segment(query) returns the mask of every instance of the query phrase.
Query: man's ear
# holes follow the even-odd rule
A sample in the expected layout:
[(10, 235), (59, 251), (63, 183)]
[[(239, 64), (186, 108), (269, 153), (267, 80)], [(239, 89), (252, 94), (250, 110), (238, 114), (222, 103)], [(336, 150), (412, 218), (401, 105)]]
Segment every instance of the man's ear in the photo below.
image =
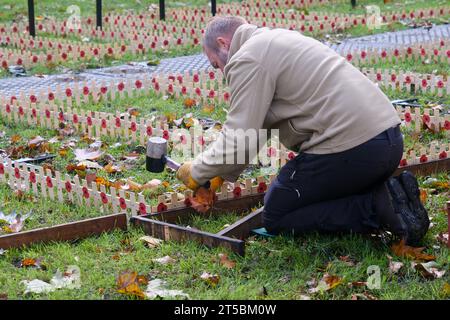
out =
[(217, 40), (217, 44), (219, 49), (225, 48), (223, 49), (229, 49), (230, 43), (228, 39), (224, 37), (218, 37)]

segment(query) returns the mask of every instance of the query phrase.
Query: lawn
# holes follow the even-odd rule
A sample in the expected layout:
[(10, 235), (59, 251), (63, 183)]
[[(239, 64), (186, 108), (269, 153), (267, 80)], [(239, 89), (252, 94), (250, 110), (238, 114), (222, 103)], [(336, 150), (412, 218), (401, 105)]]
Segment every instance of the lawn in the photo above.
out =
[[(242, 257), (222, 248), (211, 249), (193, 242), (164, 241), (152, 245), (141, 229), (129, 226), (127, 231), (115, 231), (77, 241), (40, 244), (0, 251), (0, 299), (142, 299), (147, 286), (161, 280), (167, 282), (167, 289), (179, 290), (177, 298), (188, 295), (190, 299), (320, 299), (384, 300), (401, 299), (450, 299), (449, 251), (443, 240), (447, 231), (446, 203), (450, 198), (450, 171), (419, 178), (422, 199), (429, 213), (432, 224), (422, 244), (427, 255), (424, 259), (402, 255), (388, 237), (377, 235), (332, 235), (310, 234), (297, 237), (280, 236), (267, 238), (252, 236), (246, 240), (246, 256)], [(92, 179), (111, 185), (132, 189), (131, 185), (143, 185), (156, 178), (159, 182), (155, 187), (137, 190), (143, 194), (148, 205), (157, 205), (159, 195), (175, 192), (182, 193), (186, 190), (169, 169), (157, 174), (145, 171), (145, 147), (124, 136), (114, 137), (102, 136), (96, 141), (82, 133), (72, 131), (72, 122), (65, 118), (59, 130), (19, 123), (0, 117), (0, 156), (8, 155), (12, 159), (35, 155), (44, 150), (55, 155), (55, 159), (39, 165), (71, 175)], [(183, 99), (152, 93), (106, 101), (83, 103), (78, 109), (88, 111), (132, 114), (140, 118), (165, 120), (173, 128), (185, 128), (196, 122), (214, 124), (220, 129), (226, 118), (228, 104), (216, 104), (207, 109), (201, 103), (188, 107)], [(0, 216), (14, 214), (29, 214), (20, 232), (115, 213), (107, 206), (102, 209), (77, 204), (67, 200), (61, 203), (31, 193), (13, 190), (4, 183), (0, 183)], [(26, 71), (30, 74), (46, 74), (112, 65), (137, 60), (154, 60), (199, 52), (201, 46), (184, 46), (140, 55), (128, 54), (118, 60), (104, 57), (83, 62), (70, 61), (57, 65), (37, 65)], [(295, 9), (310, 14), (317, 12), (364, 14), (366, 4), (378, 4), (383, 12), (424, 8), (436, 8), (448, 3), (440, 0), (384, 1), (358, 1), (358, 6), (352, 11), (348, 1)], [(80, 286), (75, 288), (61, 288), (47, 293), (26, 293), (25, 281), (36, 279), (50, 283), (58, 271), (65, 272), (70, 265), (80, 269)], [(216, 233), (239, 219), (243, 215), (228, 211), (218, 215), (190, 215), (178, 223), (186, 227)], [(70, 5), (79, 5), (83, 17), (95, 15), (95, 1), (36, 1), (36, 14), (39, 20), (48, 17), (67, 18), (66, 8)], [(361, 67), (432, 73), (448, 77), (449, 64), (442, 62), (416, 63), (407, 61), (398, 63), (386, 61)], [(448, 131), (434, 132), (422, 130), (418, 134), (412, 128), (402, 127), (406, 150), (419, 150), (435, 142), (442, 144), (450, 142)], [(380, 87), (391, 100), (417, 98), (421, 108), (441, 107), (443, 112), (449, 112), (450, 97), (420, 92), (416, 94)], [(143, 12), (155, 1), (142, 0), (135, 1), (110, 0), (104, 1), (104, 12)], [(0, 23), (10, 23), (14, 19), (25, 19), (26, 1), (3, 0), (0, 6)], [(403, 23), (397, 22), (374, 30), (359, 26), (343, 31), (343, 38), (409, 28)], [(75, 149), (85, 150), (94, 146), (104, 154), (82, 167), (75, 156)], [(269, 169), (254, 165), (241, 174), (241, 179), (268, 176)], [(166, 2), (169, 7), (189, 7), (205, 5), (205, 0)], [(0, 219), (0, 236), (12, 232), (11, 224)], [(78, 36), (70, 35), (65, 39), (76, 43)], [(45, 33), (45, 38), (58, 39), (54, 33)], [(2, 67), (0, 77), (10, 76)], [(93, 39), (91, 43), (102, 43), (104, 40)], [(444, 24), (445, 18), (432, 21)], [(289, 10), (281, 7), (277, 11)], [(325, 34), (316, 36), (323, 39)]]

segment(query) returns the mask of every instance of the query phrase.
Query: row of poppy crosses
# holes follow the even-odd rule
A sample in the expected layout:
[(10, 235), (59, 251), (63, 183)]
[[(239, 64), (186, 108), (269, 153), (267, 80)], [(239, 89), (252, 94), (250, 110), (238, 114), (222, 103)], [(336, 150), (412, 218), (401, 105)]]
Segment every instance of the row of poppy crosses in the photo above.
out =
[[(76, 116), (82, 115), (83, 111), (78, 110), (74, 112), (71, 108), (73, 104), (80, 106), (92, 102), (120, 99), (152, 93), (164, 95), (172, 95), (176, 98), (185, 99), (184, 103), (187, 108), (193, 107), (199, 104), (207, 104), (226, 103), (230, 100), (227, 88), (223, 87), (222, 73), (208, 70), (189, 75), (189, 73), (173, 75), (160, 75), (151, 78), (147, 73), (142, 80), (133, 80), (129, 79), (125, 82), (113, 80), (107, 85), (103, 82), (98, 85), (94, 81), (89, 86), (85, 81), (81, 89), (76, 82), (73, 87), (67, 86), (63, 89), (59, 84), (55, 92), (43, 89), (36, 94), (31, 90), (28, 97), (24, 91), (18, 98), (14, 96), (9, 99), (2, 98), (2, 104), (7, 108), (9, 104), (16, 104), (19, 112), (24, 114), (23, 108), (28, 105), (39, 105), (39, 109), (34, 107), (35, 113), (46, 114), (46, 104), (58, 109), (61, 117), (67, 112)], [(396, 73), (386, 70), (382, 73), (373, 69), (362, 68), (362, 72), (372, 80), (384, 86), (389, 86), (398, 90), (425, 91), (436, 92), (441, 95), (449, 94), (449, 82), (444, 82), (445, 78), (432, 75), (426, 75), (407, 73)], [(430, 118), (424, 117), (431, 112), (426, 108), (421, 115), (415, 114), (409, 117), (416, 123), (416, 130), (420, 130), (423, 124), (430, 125), (448, 130), (448, 116), (441, 116), (435, 115)], [(102, 124), (102, 127), (106, 127), (106, 123), (114, 122), (117, 126), (118, 113), (110, 113), (101, 113), (104, 115), (93, 119), (92, 123)], [(138, 124), (135, 128), (130, 121), (133, 131), (141, 132), (141, 139), (149, 129), (145, 119), (139, 119)], [(422, 119), (429, 119), (432, 123), (427, 123)], [(153, 126), (162, 128), (160, 124)], [(417, 87), (412, 89), (413, 85)]]
[[(156, 123), (142, 117), (138, 118), (133, 115), (116, 113), (94, 112), (72, 108), (72, 100), (75, 95), (75, 101), (79, 107), (82, 103), (82, 99), (87, 102), (89, 94), (99, 99), (96, 93), (101, 94), (103, 86), (99, 88), (94, 86), (95, 90), (84, 87), (82, 94), (78, 89), (73, 92), (71, 88), (66, 88), (65, 93), (71, 97), (65, 101), (70, 103), (64, 104), (51, 93), (46, 96), (42, 91), (40, 99), (33, 95), (29, 99), (22, 93), (19, 99), (12, 97), (9, 101), (4, 98), (0, 99), (2, 107), (1, 112), (5, 118), (15, 122), (19, 121), (54, 129), (59, 127), (60, 122), (70, 121), (78, 131), (85, 132), (91, 137), (99, 137), (103, 135), (108, 135), (114, 137), (121, 137), (127, 140), (139, 141), (143, 146), (149, 136), (157, 135), (180, 144), (190, 144), (203, 148), (216, 138), (196, 132), (189, 132), (189, 137), (197, 139), (193, 141), (187, 141), (187, 134), (176, 127), (162, 121)], [(161, 94), (170, 94), (174, 92), (177, 97), (183, 96), (179, 86), (173, 83), (175, 76), (169, 76), (168, 82), (161, 78), (156, 82), (148, 78), (138, 85), (133, 86), (130, 80), (126, 85), (109, 87), (110, 95), (100, 96), (112, 99), (130, 97), (148, 92), (155, 92)], [(450, 133), (450, 115), (441, 115), (438, 109), (427, 109), (421, 110), (416, 107), (413, 113), (409, 108), (397, 108), (399, 115), (409, 127), (413, 122), (417, 133), (422, 130), (445, 131)], [(287, 159), (293, 158), (294, 153), (288, 151), (278, 153), (272, 149), (268, 150), (270, 157), (278, 156), (282, 166)], [(409, 163), (413, 163), (417, 158), (417, 154), (407, 154), (404, 159), (410, 158)], [(61, 88), (56, 92), (56, 97), (63, 95)], [(447, 156), (441, 150), (440, 158)], [(198, 78), (206, 78), (205, 72)], [(169, 90), (170, 86), (177, 89)], [(208, 76), (212, 78), (213, 72)]]
[[(113, 42), (108, 45), (93, 44), (85, 45), (85, 50), (79, 50), (82, 60), (87, 52), (91, 52), (95, 56), (102, 50), (109, 55), (115, 55), (130, 51), (134, 53), (141, 54), (158, 49), (165, 49), (177, 47), (184, 45), (199, 45), (205, 22), (202, 15), (197, 25), (191, 20), (182, 27), (173, 25), (168, 22), (153, 22), (151, 27), (146, 25), (143, 19), (145, 15), (129, 15), (123, 18), (123, 24), (116, 19), (110, 26), (106, 25), (103, 31), (93, 28), (67, 31), (81, 37), (92, 36)], [(273, 22), (270, 26), (297, 29), (301, 32), (319, 30), (326, 32), (331, 32), (337, 28), (344, 29), (353, 25), (366, 24), (366, 18), (355, 18), (352, 22), (348, 16), (340, 21), (338, 15), (331, 19), (326, 15), (322, 18), (330, 24), (324, 24), (319, 20), (319, 16), (315, 16), (310, 25), (294, 26), (285, 20)], [(27, 28), (26, 23), (0, 27), (0, 34), (20, 34), (19, 41), (22, 46), (28, 42), (30, 50), (37, 46), (43, 49), (45, 41), (36, 42), (32, 39), (23, 39), (23, 32)], [(67, 21), (59, 23), (50, 19), (38, 25), (38, 29), (61, 36), (66, 32)], [(417, 15), (422, 19), (427, 19), (431, 17), (450, 14), (450, 7), (448, 8), (440, 8), (438, 12), (431, 10), (427, 14), (422, 12)], [(265, 27), (267, 18), (259, 18), (259, 21), (250, 21)], [(65, 42), (67, 46), (80, 46), (81, 44), (73, 40)], [(68, 55), (67, 51), (59, 54), (63, 59), (67, 59)], [(390, 19), (394, 21), (399, 19), (395, 13)], [(53, 42), (48, 40), (47, 45), (53, 48)], [(191, 26), (190, 31), (187, 30), (187, 25)], [(412, 11), (409, 16), (416, 16)], [(391, 21), (385, 17), (386, 23)], [(61, 49), (62, 45), (54, 45)], [(402, 18), (407, 14), (401, 13)], [(8, 43), (7, 37), (4, 42)], [(304, 15), (300, 18), (305, 19)]]

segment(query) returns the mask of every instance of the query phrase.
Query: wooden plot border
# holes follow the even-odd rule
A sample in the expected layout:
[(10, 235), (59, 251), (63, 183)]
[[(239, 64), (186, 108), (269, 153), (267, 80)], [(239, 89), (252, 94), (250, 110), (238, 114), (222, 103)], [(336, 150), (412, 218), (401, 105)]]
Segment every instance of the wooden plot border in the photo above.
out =
[(127, 230), (127, 215), (123, 213), (88, 219), (80, 221), (63, 224), (55, 226), (42, 228), (11, 234), (0, 236), (0, 249), (18, 248), (35, 243), (58, 241), (69, 241), (81, 239), (118, 229), (123, 230)]
[[(250, 235), (252, 230), (263, 226), (262, 219), (262, 208), (257, 209), (216, 234), (195, 230), (180, 226), (176, 224), (179, 219), (190, 214), (201, 214), (196, 212), (191, 208), (179, 208), (158, 213), (134, 217), (131, 218), (131, 223), (136, 226), (142, 226), (145, 232), (150, 235), (165, 240), (171, 240), (180, 241), (193, 240), (210, 247), (225, 247), (238, 254), (243, 256), (245, 253), (245, 243), (244, 239)], [(244, 211), (257, 205), (263, 201), (264, 194), (248, 195), (238, 199), (230, 199), (216, 202), (215, 207), (207, 214), (212, 215), (217, 214), (225, 210)], [(426, 163), (407, 166), (397, 169), (393, 175), (395, 176), (406, 170), (410, 171), (416, 175), (428, 175), (433, 173), (450, 171), (450, 159), (430, 161)], [(450, 201), (447, 204), (447, 210), (449, 217), (449, 232), (450, 230)], [(450, 248), (450, 240), (448, 245)]]

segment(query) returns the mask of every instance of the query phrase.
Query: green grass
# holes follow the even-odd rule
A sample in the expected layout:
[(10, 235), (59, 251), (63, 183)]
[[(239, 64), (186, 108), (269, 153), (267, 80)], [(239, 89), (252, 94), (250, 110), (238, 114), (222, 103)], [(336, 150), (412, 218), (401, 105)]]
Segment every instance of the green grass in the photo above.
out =
[[(229, 258), (237, 262), (235, 269), (227, 269), (217, 262), (219, 253), (228, 253), (223, 248), (209, 249), (191, 242), (185, 243), (165, 242), (158, 248), (148, 249), (139, 239), (143, 234), (139, 229), (131, 229), (127, 232), (114, 232), (72, 243), (37, 244), (21, 250), (15, 249), (8, 250), (0, 259), (0, 294), (7, 294), (9, 299), (126, 299), (131, 298), (116, 292), (116, 280), (121, 271), (135, 271), (152, 279), (157, 278), (167, 281), (171, 289), (183, 290), (194, 299), (299, 299), (303, 294), (315, 299), (350, 299), (352, 294), (366, 292), (380, 299), (445, 299), (443, 288), (446, 279), (426, 280), (417, 273), (409, 269), (409, 261), (394, 256), (394, 261), (403, 261), (406, 267), (396, 275), (389, 274), (387, 254), (392, 254), (388, 245), (378, 240), (356, 235), (334, 236), (310, 235), (298, 238), (278, 237), (269, 239), (249, 238), (246, 247), (246, 257), (240, 257), (228, 252)], [(47, 294), (24, 295), (20, 281), (34, 279), (49, 280), (57, 270), (65, 270), (68, 265), (78, 265), (81, 270), (81, 289), (63, 289)], [(429, 196), (427, 206), (436, 226), (429, 231), (425, 241), (428, 253), (436, 255), (440, 269), (448, 268), (448, 250), (444, 246), (432, 248), (436, 243), (434, 236), (445, 229), (445, 216), (442, 211), (446, 195)], [(331, 291), (309, 295), (307, 282), (313, 279), (320, 280), (325, 272), (342, 278), (343, 283)], [(346, 284), (358, 281), (367, 281), (367, 268), (374, 265), (379, 266), (381, 273), (381, 289), (351, 288)], [(48, 270), (17, 268), (13, 263), (26, 258), (42, 259)], [(204, 271), (220, 276), (219, 284), (213, 288), (199, 278)], [(151, 260), (168, 255), (177, 260), (174, 264), (162, 266)], [(355, 266), (349, 266), (338, 258), (347, 255), (355, 262)], [(267, 290), (267, 296), (262, 295), (263, 287)]]

